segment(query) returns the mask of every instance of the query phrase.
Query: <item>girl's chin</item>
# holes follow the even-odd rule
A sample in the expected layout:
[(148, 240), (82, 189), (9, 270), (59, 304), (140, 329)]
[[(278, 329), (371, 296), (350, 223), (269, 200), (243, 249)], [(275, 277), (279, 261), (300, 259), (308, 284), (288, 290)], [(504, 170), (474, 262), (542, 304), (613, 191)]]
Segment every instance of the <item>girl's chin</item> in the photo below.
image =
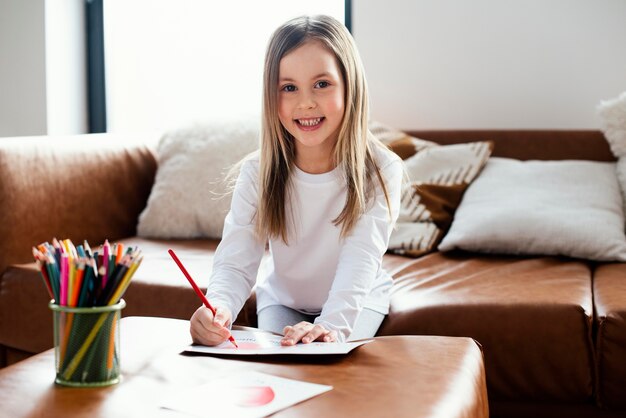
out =
[(307, 138), (302, 138), (296, 137), (297, 145), (305, 149), (312, 149), (322, 145), (323, 142), (324, 144), (324, 140), (320, 140)]
[(327, 148), (333, 143), (337, 141), (330, 138), (332, 137), (326, 136), (322, 137), (318, 136), (313, 137), (308, 135), (295, 135), (296, 147), (302, 150), (312, 150), (316, 148), (321, 147)]

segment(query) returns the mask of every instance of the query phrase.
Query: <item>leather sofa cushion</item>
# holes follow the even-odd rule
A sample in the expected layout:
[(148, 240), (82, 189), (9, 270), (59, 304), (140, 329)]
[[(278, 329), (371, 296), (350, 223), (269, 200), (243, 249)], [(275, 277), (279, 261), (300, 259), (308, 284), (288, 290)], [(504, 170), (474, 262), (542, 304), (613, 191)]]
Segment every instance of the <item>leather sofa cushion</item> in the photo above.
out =
[(596, 313), (596, 354), (598, 382), (597, 391), (597, 403), (604, 407), (626, 409), (626, 264), (622, 263), (598, 265), (594, 273), (593, 287)]
[(389, 255), (385, 256), (385, 265), (395, 280), (389, 314), (379, 330), (380, 335), (412, 334), (421, 335), (467, 336), (475, 339), (483, 346), (490, 399), (589, 402), (593, 392), (592, 311), (591, 272), (589, 264), (580, 261), (550, 257), (527, 258), (490, 256), (465, 253), (433, 253), (414, 260)]

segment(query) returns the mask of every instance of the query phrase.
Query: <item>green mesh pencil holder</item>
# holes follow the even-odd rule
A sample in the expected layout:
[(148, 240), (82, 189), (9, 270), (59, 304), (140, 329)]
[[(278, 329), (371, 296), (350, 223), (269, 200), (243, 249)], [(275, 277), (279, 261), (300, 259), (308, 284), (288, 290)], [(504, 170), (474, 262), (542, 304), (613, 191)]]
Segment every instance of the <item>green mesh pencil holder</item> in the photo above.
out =
[(52, 301), (48, 304), (54, 315), (54, 334), (56, 377), (55, 382), (61, 385), (77, 387), (97, 387), (106, 386), (118, 383), (120, 378), (119, 328), (121, 315), (121, 310), (127, 305), (122, 298), (116, 305), (75, 308), (57, 305)]

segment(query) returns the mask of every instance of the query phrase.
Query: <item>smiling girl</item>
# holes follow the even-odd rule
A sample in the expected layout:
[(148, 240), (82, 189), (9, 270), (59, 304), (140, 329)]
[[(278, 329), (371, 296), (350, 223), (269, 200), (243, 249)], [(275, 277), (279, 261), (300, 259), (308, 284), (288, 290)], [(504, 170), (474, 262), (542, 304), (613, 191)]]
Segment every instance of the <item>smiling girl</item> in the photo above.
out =
[[(230, 211), (226, 217), (222, 240), (216, 251), (207, 295), (216, 307), (215, 317), (206, 307), (199, 308), (191, 318), (191, 334), (195, 343), (217, 345), (229, 337), (229, 328), (256, 284), (258, 327), (283, 334), (282, 345), (320, 341), (330, 342), (373, 337), (388, 311), (391, 277), (382, 267), (382, 258), (387, 248), (389, 237), (398, 216), (403, 172), (401, 160), (368, 132), (368, 96), (363, 68), (353, 38), (341, 23), (328, 16), (305, 16), (288, 21), (274, 32), (267, 49), (265, 60), (261, 150), (243, 161), (233, 194)], [(267, 244), (270, 252), (266, 273), (256, 282), (258, 269)]]

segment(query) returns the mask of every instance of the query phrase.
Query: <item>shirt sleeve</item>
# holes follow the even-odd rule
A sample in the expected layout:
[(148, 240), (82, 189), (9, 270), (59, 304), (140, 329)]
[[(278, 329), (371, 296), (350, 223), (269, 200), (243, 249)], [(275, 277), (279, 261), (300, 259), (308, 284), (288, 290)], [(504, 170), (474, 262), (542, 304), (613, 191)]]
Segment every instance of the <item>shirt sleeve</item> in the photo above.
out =
[(322, 325), (327, 329), (337, 331), (339, 341), (345, 341), (350, 335), (362, 306), (363, 300), (369, 293), (372, 286), (382, 267), (382, 258), (387, 249), (390, 236), (399, 214), (401, 190), (403, 174), (402, 162), (399, 158), (395, 158), (386, 166), (380, 170), (386, 186), (391, 207), (391, 219), (383, 190), (379, 182), (375, 181), (376, 187), (375, 198), (366, 211), (360, 218), (351, 232), (345, 239), (341, 247), (338, 265), (333, 283), (327, 300), (320, 314), (314, 323)]
[(259, 266), (265, 250), (265, 243), (258, 239), (255, 233), (255, 217), (257, 209), (258, 183), (258, 169), (253, 162), (247, 162), (243, 164), (234, 189), (230, 210), (226, 217), (221, 241), (216, 250), (213, 263), (213, 268), (206, 295), (210, 302), (215, 305), (228, 308), (232, 314), (233, 322), (249, 296), (256, 281)]

